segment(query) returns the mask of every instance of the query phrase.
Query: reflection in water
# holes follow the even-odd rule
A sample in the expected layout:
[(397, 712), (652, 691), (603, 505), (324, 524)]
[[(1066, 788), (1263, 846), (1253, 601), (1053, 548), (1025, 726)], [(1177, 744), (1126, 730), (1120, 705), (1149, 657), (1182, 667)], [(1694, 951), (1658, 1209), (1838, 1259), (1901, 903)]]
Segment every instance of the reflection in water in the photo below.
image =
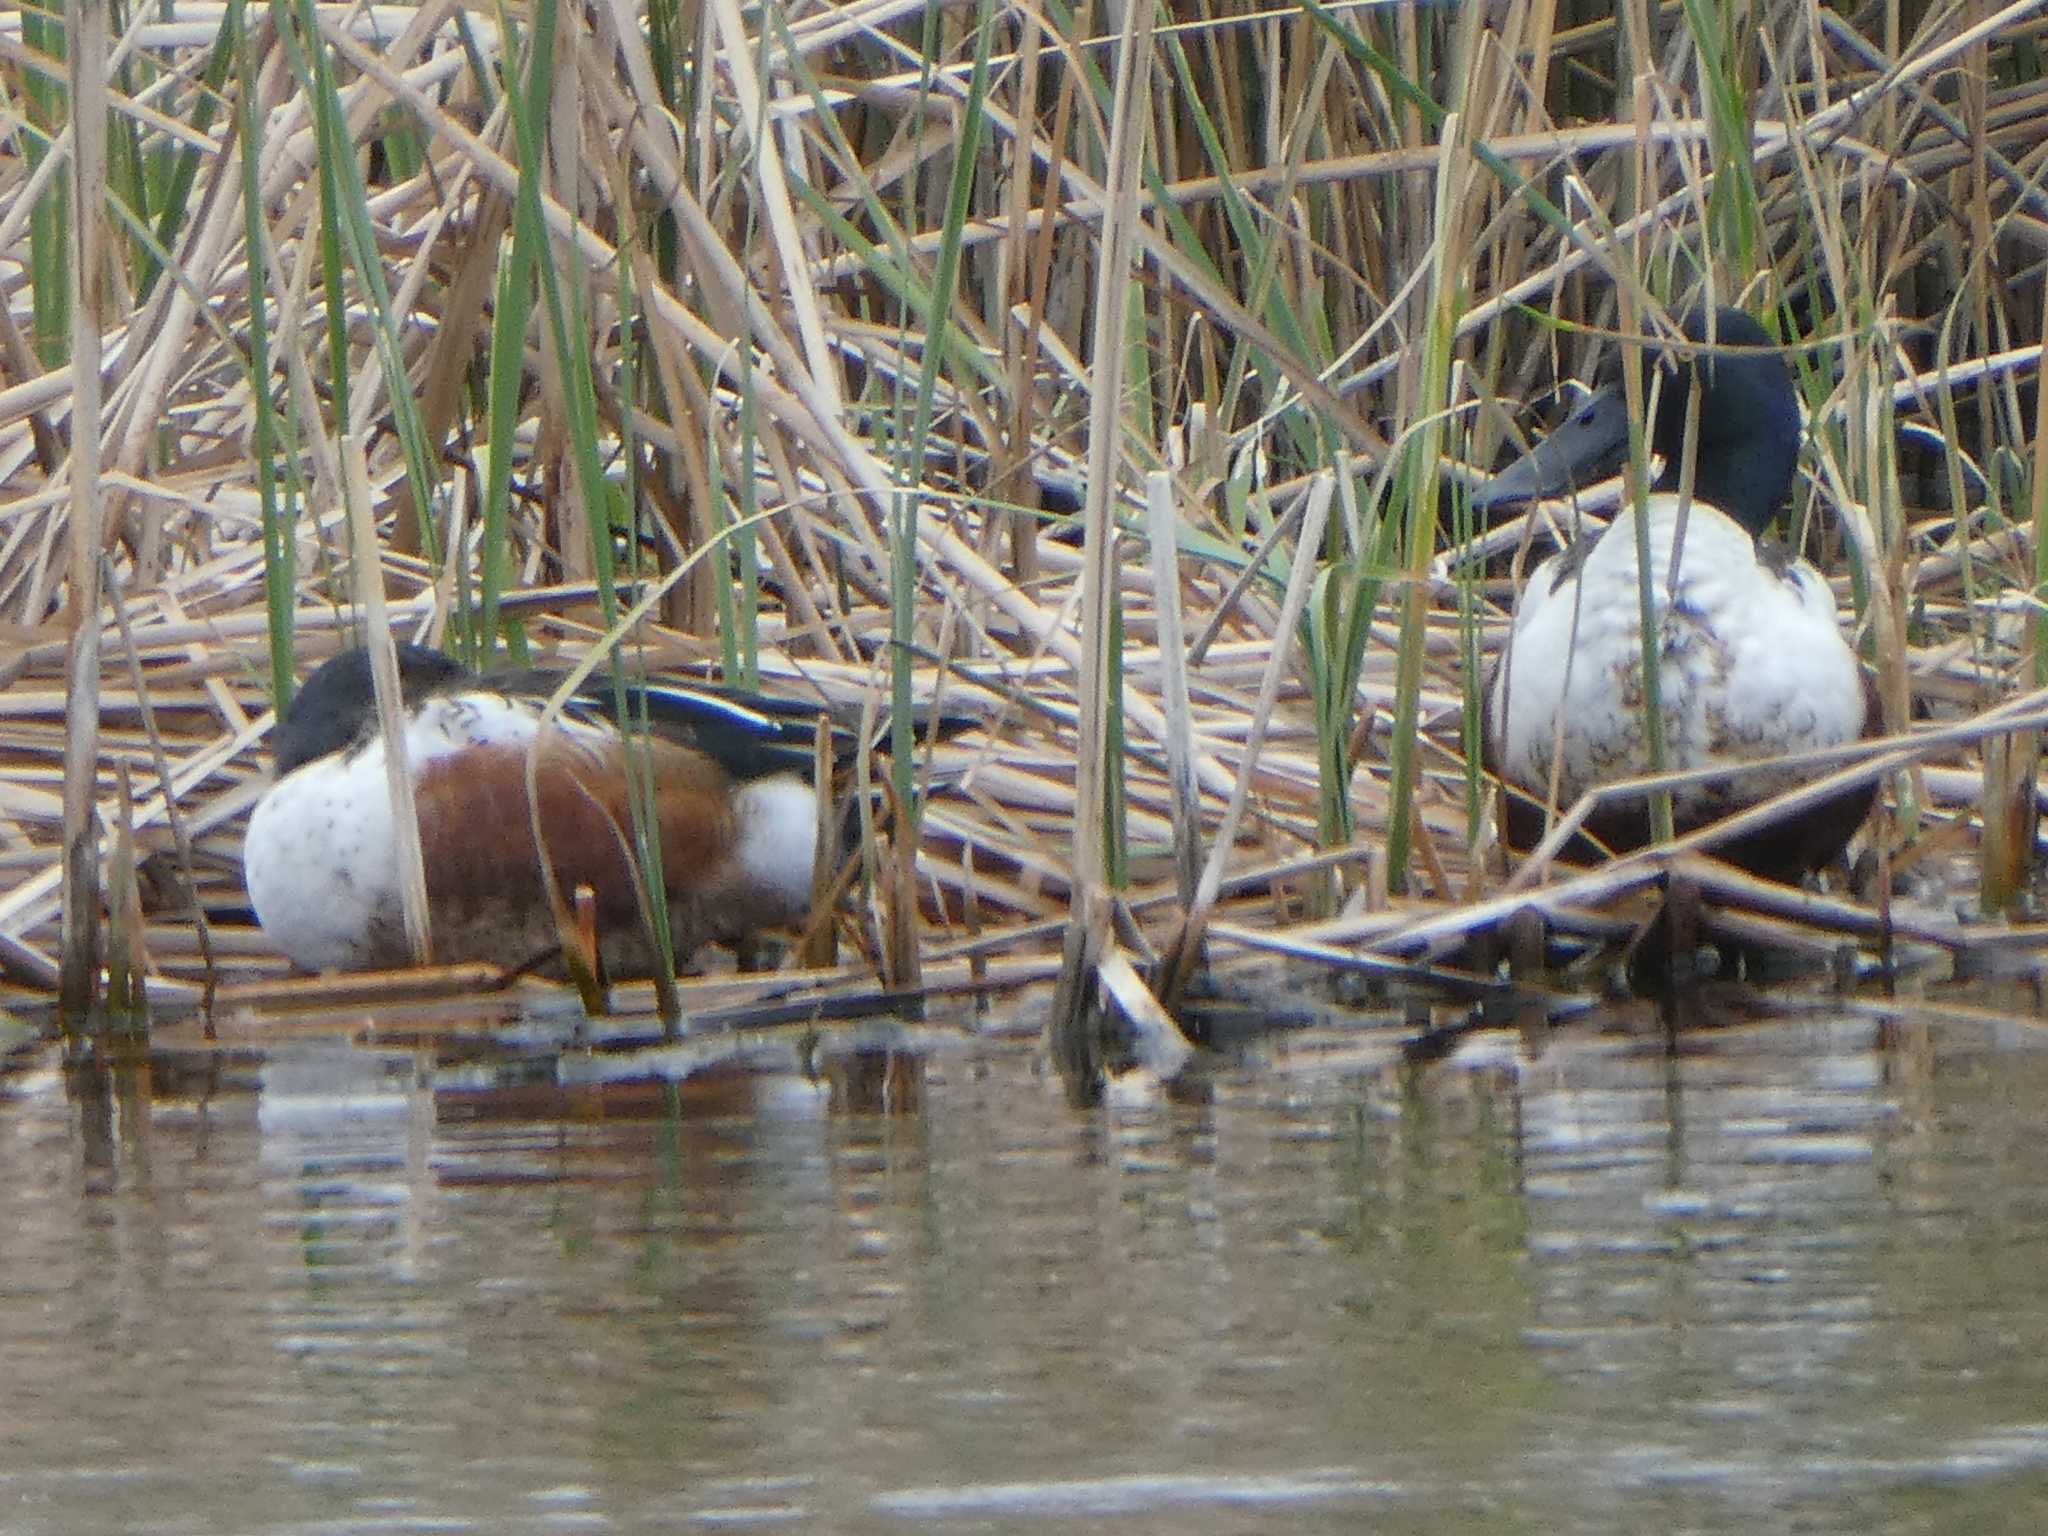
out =
[(1525, 1059), (1504, 1038), (1427, 1069), (1401, 1069), (1375, 1044), (1291, 1036), (1159, 1103), (1081, 1114), (1024, 1046), (815, 1056), (815, 1074), (723, 1066), (675, 1083), (586, 1083), (546, 1062), (502, 1070), (293, 1043), (265, 1063), (143, 1070), (94, 1097), (41, 1070), (0, 1081), (0, 1349), (12, 1382), (0, 1418), (0, 1531), (678, 1529), (702, 1525), (1141, 1530), (1640, 1530), (1662, 1518), (1689, 1529), (2023, 1528), (2048, 1489), (2048, 1151), (2037, 1132), (2048, 1058), (1835, 1021), (1700, 1033), (1680, 1043), (1581, 1038)]

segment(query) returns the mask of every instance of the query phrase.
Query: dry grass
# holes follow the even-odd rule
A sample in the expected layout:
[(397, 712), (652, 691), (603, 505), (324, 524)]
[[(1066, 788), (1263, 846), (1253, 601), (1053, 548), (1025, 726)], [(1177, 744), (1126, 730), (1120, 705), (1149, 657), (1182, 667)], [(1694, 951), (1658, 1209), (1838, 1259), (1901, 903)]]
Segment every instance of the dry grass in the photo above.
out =
[[(1987, 764), (1994, 784), (1993, 904), (2024, 912), (2039, 754), (1983, 745), (2041, 720), (2042, 275), (2048, 256), (2048, 20), (2039, 4), (1829, 9), (1814, 0), (1761, 0), (1734, 31), (1695, 37), (1685, 7), (1555, 5), (1129, 8), (1144, 67), (1121, 72), (1100, 12), (982, 6), (596, 4), (556, 16), (545, 111), (511, 112), (499, 10), (470, 4), (251, 7), (246, 41), (223, 45), (221, 3), (134, 6), (108, 74), (113, 245), (99, 476), (106, 530), (97, 798), (103, 830), (133, 822), (151, 997), (195, 996), (208, 977), (192, 908), (210, 909), (215, 979), (247, 990), (284, 975), (239, 908), (238, 826), (262, 784), (273, 656), (326, 654), (352, 624), (358, 577), (380, 580), (394, 630), (472, 645), (486, 632), (571, 660), (610, 636), (659, 665), (709, 666), (850, 701), (895, 692), (983, 708), (991, 725), (930, 761), (913, 895), (870, 869), (845, 927), (896, 971), (913, 902), (928, 980), (1006, 951), (1039, 976), (1081, 880), (1119, 901), (1077, 903), (1109, 956), (1183, 938), (1169, 758), (1192, 780), (1203, 838), (1232, 829), (1209, 895), (1208, 952), (1437, 958), (1481, 922), (1533, 902), (1568, 926), (1656, 874), (1655, 860), (1510, 880), (1490, 848), (1470, 725), (1478, 674), (1503, 634), (1526, 528), (1469, 529), (1439, 487), (1492, 460), (1523, 400), (1600, 349), (1536, 315), (1612, 332), (1619, 311), (1713, 286), (1789, 334), (1813, 423), (1792, 525), (1854, 614), (1893, 729), (1879, 839), (1896, 889), (1926, 870), (1939, 909), (1713, 885), (1808, 948), (1901, 934), (2031, 962), (2030, 929), (1959, 926), (1945, 893), (1980, 854)], [(64, 289), (68, 96), (55, 23), (0, 14), (0, 676), (0, 973), (32, 994), (57, 982), (67, 653), (76, 530)], [(1144, 545), (1146, 473), (1161, 470), (1178, 516), (1177, 592), (1163, 593)], [(378, 549), (350, 544), (345, 444), (365, 453)], [(1168, 596), (1190, 651), (1184, 708), (1156, 649)], [(1040, 510), (1048, 485), (1077, 494), (1083, 513)]]

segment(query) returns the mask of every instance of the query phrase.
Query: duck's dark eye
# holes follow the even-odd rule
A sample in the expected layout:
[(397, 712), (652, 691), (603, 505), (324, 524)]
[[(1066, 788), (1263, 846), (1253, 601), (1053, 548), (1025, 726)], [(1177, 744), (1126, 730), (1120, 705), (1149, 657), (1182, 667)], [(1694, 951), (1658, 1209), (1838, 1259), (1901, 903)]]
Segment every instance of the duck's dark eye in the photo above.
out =
[(1591, 424), (1595, 420), (1596, 411), (1594, 405), (1588, 404), (1575, 417), (1576, 424), (1583, 425)]

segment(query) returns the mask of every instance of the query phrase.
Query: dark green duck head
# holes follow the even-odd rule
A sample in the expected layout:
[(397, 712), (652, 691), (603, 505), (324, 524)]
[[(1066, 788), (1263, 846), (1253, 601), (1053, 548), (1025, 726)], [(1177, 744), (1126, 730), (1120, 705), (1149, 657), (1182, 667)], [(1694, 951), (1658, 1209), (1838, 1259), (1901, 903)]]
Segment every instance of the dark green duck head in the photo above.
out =
[[(1787, 364), (1757, 321), (1741, 310), (1725, 307), (1712, 312), (1712, 351), (1662, 356), (1663, 374), (1647, 445), (1664, 463), (1652, 490), (1678, 492), (1688, 407), (1693, 391), (1700, 392), (1692, 498), (1717, 507), (1755, 536), (1767, 529), (1790, 490), (1803, 431), (1796, 393)], [(1628, 425), (1625, 391), (1618, 380), (1589, 397), (1571, 417), (1474, 493), (1473, 506), (1484, 509), (1566, 494), (1615, 473), (1627, 453)], [(1699, 308), (1686, 316), (1680, 329), (1688, 343), (1709, 344), (1709, 311)]]

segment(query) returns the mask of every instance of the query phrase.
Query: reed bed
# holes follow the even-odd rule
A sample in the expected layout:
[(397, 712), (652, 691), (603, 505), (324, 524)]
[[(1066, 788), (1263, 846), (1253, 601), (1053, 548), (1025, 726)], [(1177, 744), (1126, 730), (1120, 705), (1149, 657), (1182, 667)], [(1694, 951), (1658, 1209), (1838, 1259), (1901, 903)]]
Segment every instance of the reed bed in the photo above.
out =
[[(896, 821), (870, 844), (840, 910), (839, 968), (747, 983), (754, 991), (999, 986), (1046, 978), (1065, 943), (1070, 981), (1105, 982), (1126, 1013), (1242, 956), (1424, 980), (1484, 960), (1471, 941), (1530, 910), (1591, 941), (1614, 936), (1678, 860), (1728, 930), (1806, 956), (1936, 954), (2031, 972), (2048, 937), (2031, 906), (2048, 658), (2040, 637), (2047, 474), (2038, 382), (2048, 241), (2048, 5), (1580, 4), (1045, 6), (854, 4), (343, 5), (172, 0), (112, 13), (111, 52), (82, 69), (54, 0), (0, 17), (0, 916), (0, 975), (22, 997), (54, 992), (64, 951), (66, 751), (89, 741), (90, 845), (111, 881), (74, 868), (71, 900), (105, 905), (112, 955), (157, 1003), (294, 996), (242, 906), (238, 829), (265, 781), (264, 737), (291, 673), (377, 622), (471, 656), (576, 660), (611, 646), (635, 667), (710, 675), (860, 706), (973, 711), (984, 727), (933, 749), (895, 738)], [(1685, 844), (1593, 870), (1506, 866), (1493, 844), (1475, 709), (1523, 568), (1561, 534), (1556, 508), (1480, 527), (1461, 492), (1538, 419), (1525, 403), (1610, 353), (1622, 317), (1708, 289), (1763, 316), (1788, 345), (1811, 422), (1790, 535), (1831, 573), (1882, 690), (1889, 738), (1829, 766), (1885, 782), (1861, 876), (1803, 892), (1738, 878)], [(97, 638), (97, 706), (68, 673), (74, 633)], [(81, 209), (106, 217), (93, 283), (79, 283)], [(78, 145), (72, 102), (106, 100), (106, 146)]]

